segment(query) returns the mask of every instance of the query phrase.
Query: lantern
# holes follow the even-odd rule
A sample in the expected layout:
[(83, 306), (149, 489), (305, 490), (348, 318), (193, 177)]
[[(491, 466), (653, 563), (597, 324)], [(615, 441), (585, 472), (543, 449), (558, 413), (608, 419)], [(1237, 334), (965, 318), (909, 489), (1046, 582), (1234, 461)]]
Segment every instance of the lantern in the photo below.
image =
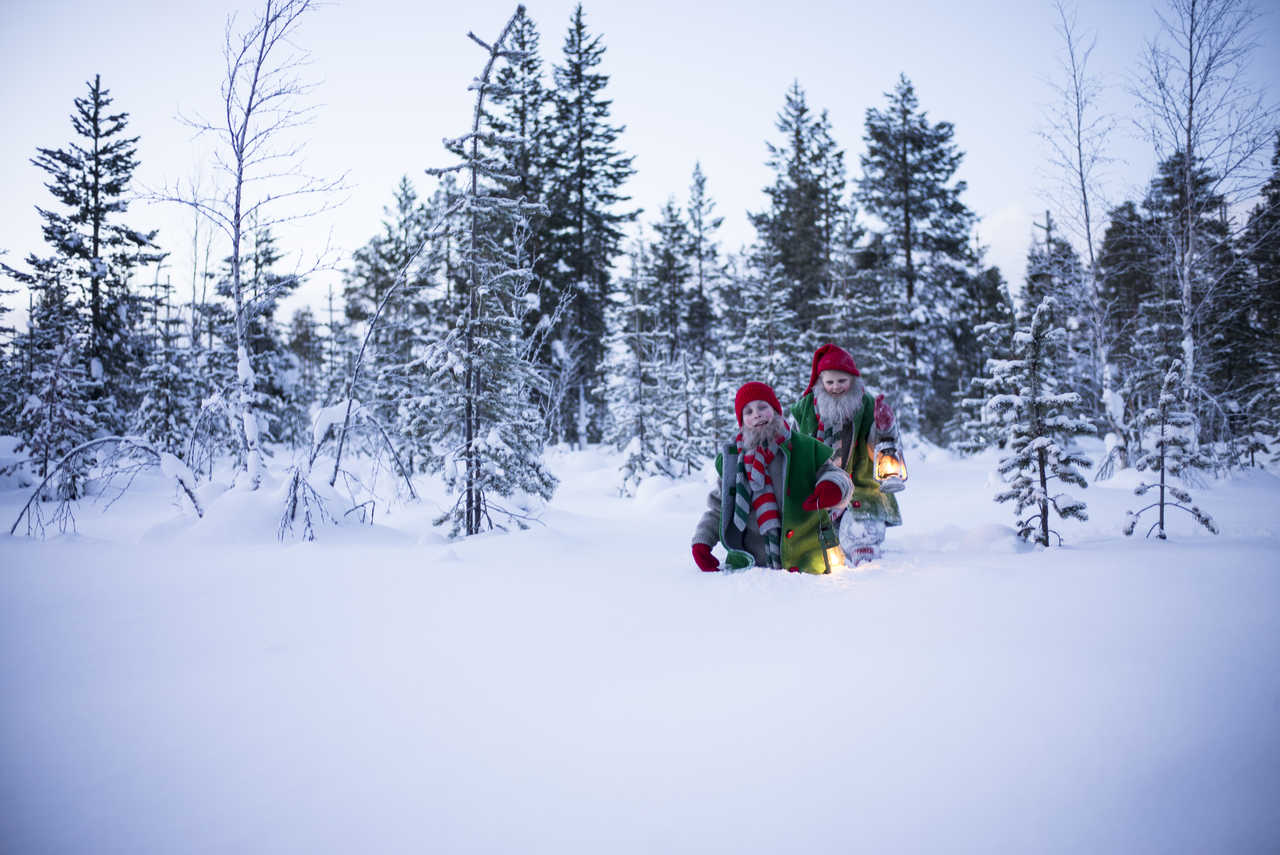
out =
[(875, 477), (880, 483), (881, 490), (886, 493), (895, 493), (904, 489), (907, 476), (907, 472), (902, 451), (896, 439), (888, 439), (877, 443), (875, 450)]
[(819, 543), (823, 553), (825, 573), (829, 574), (834, 569), (841, 569), (845, 567), (846, 561), (845, 553), (840, 545), (838, 535), (828, 516), (826, 522), (820, 523), (818, 531)]

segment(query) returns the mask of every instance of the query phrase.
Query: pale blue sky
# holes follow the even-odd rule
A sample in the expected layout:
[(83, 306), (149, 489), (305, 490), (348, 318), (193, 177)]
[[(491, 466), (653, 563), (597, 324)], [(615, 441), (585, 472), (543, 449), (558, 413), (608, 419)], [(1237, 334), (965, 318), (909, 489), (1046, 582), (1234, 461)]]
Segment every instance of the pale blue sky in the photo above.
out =
[[(590, 30), (603, 34), (615, 120), (628, 126), (621, 145), (636, 157), (637, 174), (627, 188), (649, 222), (672, 192), (683, 202), (695, 159), (700, 159), (725, 223), (722, 236), (726, 249), (736, 249), (753, 237), (745, 213), (763, 207), (765, 145), (789, 84), (798, 79), (815, 108), (826, 108), (855, 178), (866, 108), (880, 105), (901, 71), (912, 78), (922, 105), (933, 120), (950, 120), (966, 156), (959, 173), (970, 185), (965, 201), (982, 218), (978, 234), (1013, 287), (1019, 286), (1033, 218), (1044, 216), (1045, 148), (1035, 135), (1060, 46), (1052, 3), (987, 0), (868, 4), (797, 0), (787, 3), (602, 2), (584, 3)], [(139, 183), (156, 186), (192, 175), (198, 155), (176, 113), (214, 112), (220, 79), (222, 32), (228, 12), (252, 13), (256, 5), (179, 4), (166, 0), (122, 0), (114, 4), (0, 0), (0, 111), (8, 126), (0, 139), (0, 244), (12, 261), (41, 248), (35, 205), (50, 202), (39, 171), (28, 162), (36, 147), (68, 144), (71, 102), (98, 72), (141, 139)], [(349, 202), (281, 238), (286, 249), (316, 249), (331, 231), (345, 258), (378, 230), (381, 213), (402, 173), (427, 191), (423, 167), (448, 163), (439, 140), (466, 131), (472, 99), (465, 86), (481, 66), (482, 52), (464, 37), (469, 28), (485, 39), (495, 36), (515, 6), (490, 0), (452, 3), (369, 0), (331, 4), (316, 11), (300, 30), (299, 42), (313, 53), (322, 108), (312, 129), (307, 166), (322, 175), (349, 171)], [(1146, 0), (1080, 0), (1080, 25), (1099, 31), (1093, 66), (1110, 87), (1107, 105), (1121, 115), (1113, 151), (1120, 159), (1106, 186), (1112, 200), (1133, 192), (1150, 174), (1153, 159), (1128, 122), (1136, 110), (1125, 88), (1157, 19)], [(190, 225), (179, 211), (136, 204), (129, 223), (162, 229), (160, 242), (173, 252), (171, 275), (182, 293), (189, 279)], [(574, 2), (557, 0), (528, 4), (542, 35), (544, 61), (556, 63)], [(1255, 79), (1280, 81), (1280, 14), (1266, 2)], [(317, 300), (338, 273), (319, 275), (299, 299)]]

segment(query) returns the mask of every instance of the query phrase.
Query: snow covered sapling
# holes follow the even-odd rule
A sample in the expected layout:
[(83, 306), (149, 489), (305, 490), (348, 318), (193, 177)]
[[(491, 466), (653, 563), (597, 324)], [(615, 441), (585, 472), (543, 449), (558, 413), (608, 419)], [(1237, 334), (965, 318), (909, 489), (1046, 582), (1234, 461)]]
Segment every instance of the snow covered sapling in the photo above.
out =
[(1081, 400), (1077, 392), (1057, 392), (1054, 357), (1060, 354), (1065, 332), (1052, 322), (1056, 306), (1052, 297), (1046, 297), (1035, 311), (1029, 329), (1014, 334), (1014, 359), (995, 364), (995, 378), (1017, 392), (993, 396), (988, 406), (999, 416), (1012, 418), (1010, 453), (999, 461), (998, 470), (1010, 487), (995, 497), (996, 502), (1015, 501), (1017, 516), (1031, 508), (1037, 512), (1018, 521), (1018, 536), (1048, 547), (1050, 534), (1062, 536), (1048, 527), (1051, 507), (1062, 518), (1087, 519), (1086, 504), (1063, 493), (1051, 494), (1049, 484), (1052, 479), (1085, 488), (1088, 484), (1076, 468), (1092, 465), (1072, 444), (1073, 437), (1095, 433), (1093, 424), (1070, 411)]
[(1139, 458), (1135, 465), (1139, 471), (1148, 470), (1160, 473), (1157, 482), (1141, 482), (1135, 490), (1135, 494), (1141, 496), (1153, 489), (1158, 489), (1157, 501), (1142, 508), (1128, 513), (1124, 533), (1131, 536), (1141, 515), (1150, 509), (1158, 509), (1158, 518), (1147, 533), (1148, 538), (1154, 531), (1160, 540), (1166, 540), (1166, 507), (1178, 508), (1190, 514), (1214, 535), (1220, 532), (1211, 517), (1193, 504), (1190, 494), (1185, 490), (1168, 483), (1167, 475), (1182, 476), (1192, 467), (1205, 465), (1209, 462), (1199, 455), (1195, 446), (1196, 418), (1181, 406), (1182, 368), (1180, 361), (1174, 359), (1167, 370), (1157, 406), (1144, 412), (1141, 421), (1144, 428), (1154, 428), (1156, 432), (1152, 449)]
[[(417, 499), (410, 472), (403, 463), (390, 437), (371, 412), (354, 397), (370, 346), (387, 306), (397, 292), (414, 276), (429, 245), (448, 226), (451, 215), (462, 206), (460, 201), (444, 212), (425, 233), (417, 247), (410, 253), (377, 303), (368, 322), (363, 340), (347, 377), (342, 397), (336, 403), (319, 408), (313, 417), (311, 447), (306, 463), (292, 466), (285, 504), (278, 531), (281, 541), (293, 530), (293, 523), (301, 514), (303, 526), (302, 537), (307, 541), (315, 540), (315, 521), (336, 523), (338, 517), (324, 504), (333, 497), (348, 439), (357, 423), (363, 422), (371, 428), (386, 447), (407, 487), (410, 498)], [(326, 485), (316, 485), (309, 479), (319, 455), (330, 435), (335, 438), (333, 469)]]
[(122, 478), (125, 483), (108, 503), (108, 507), (127, 490), (133, 479), (144, 470), (158, 468), (187, 498), (198, 516), (203, 517), (204, 510), (195, 491), (196, 477), (189, 467), (173, 454), (158, 449), (139, 437), (127, 436), (111, 436), (88, 440), (71, 449), (51, 466), (41, 483), (33, 490), (9, 530), (10, 535), (14, 534), (23, 520), (27, 521), (27, 534), (43, 537), (49, 525), (56, 525), (61, 534), (69, 527), (74, 531), (74, 495), (61, 495), (52, 513), (43, 511), (41, 499), (46, 496), (50, 485), (65, 479), (67, 472), (88, 471), (92, 461), (100, 493), (107, 494), (113, 480)]
[[(265, 465), (259, 414), (255, 409), (260, 384), (250, 360), (251, 323), (278, 294), (275, 289), (305, 277), (304, 273), (278, 278), (268, 293), (252, 294), (246, 245), (250, 232), (312, 216), (329, 207), (331, 194), (343, 187), (343, 179), (325, 180), (305, 175), (300, 168), (301, 146), (291, 146), (286, 139), (305, 124), (315, 108), (301, 104), (315, 85), (301, 80), (300, 73), (309, 58), (294, 42), (302, 17), (317, 5), (313, 0), (265, 0), (260, 14), (244, 31), (236, 32), (229, 20), (224, 43), (225, 75), (221, 89), (223, 110), (219, 121), (190, 123), (199, 131), (214, 136), (220, 186), (210, 195), (197, 195), (195, 189), (162, 193), (158, 200), (181, 203), (199, 212), (230, 241), (228, 290), (234, 304), (233, 346), (236, 378), (227, 400), (235, 411), (244, 471), (252, 490), (260, 486)], [(308, 210), (306, 201), (321, 199)]]

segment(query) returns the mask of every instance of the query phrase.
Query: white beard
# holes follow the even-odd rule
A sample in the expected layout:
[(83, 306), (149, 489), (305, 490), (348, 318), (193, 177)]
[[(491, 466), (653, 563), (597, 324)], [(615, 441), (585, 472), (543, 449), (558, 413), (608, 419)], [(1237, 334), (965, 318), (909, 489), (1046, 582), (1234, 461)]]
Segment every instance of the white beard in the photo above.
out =
[(777, 436), (781, 431), (780, 421), (782, 416), (773, 410), (773, 418), (762, 426), (753, 429), (744, 424), (742, 428), (743, 446), (744, 451), (760, 447), (777, 452)]
[(861, 382), (855, 378), (849, 389), (841, 396), (832, 396), (819, 384), (813, 387), (814, 403), (828, 436), (839, 431), (856, 417), (862, 406), (864, 388)]

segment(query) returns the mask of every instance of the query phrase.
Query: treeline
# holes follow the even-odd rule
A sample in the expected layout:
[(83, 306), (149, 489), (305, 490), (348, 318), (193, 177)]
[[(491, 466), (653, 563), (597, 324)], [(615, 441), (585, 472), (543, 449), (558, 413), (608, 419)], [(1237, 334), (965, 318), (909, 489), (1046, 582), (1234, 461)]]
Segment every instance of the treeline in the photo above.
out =
[[(992, 360), (1008, 360), (1042, 299), (1051, 296), (1065, 342), (1051, 366), (1053, 387), (1079, 392), (1079, 416), (1110, 439), (1109, 467), (1131, 465), (1149, 442), (1144, 414), (1157, 400), (1171, 359), (1179, 359), (1198, 441), (1231, 465), (1265, 452), (1280, 426), (1280, 300), (1277, 296), (1280, 161), (1242, 229), (1208, 154), (1172, 150), (1160, 161), (1146, 196), (1094, 217), (1086, 238), (1068, 234), (1047, 214), (1017, 302), (976, 241), (951, 122), (930, 120), (906, 74), (865, 115), (859, 164), (851, 169), (826, 110), (812, 106), (798, 81), (787, 90), (766, 147), (771, 178), (747, 248), (727, 251), (719, 237), (714, 151), (690, 164), (690, 184), (642, 222), (625, 189), (635, 175), (622, 127), (611, 121), (604, 43), (578, 6), (553, 63), (544, 61), (537, 24), (520, 9), (481, 91), (481, 126), (448, 146), (467, 169), (439, 171), (423, 192), (407, 177), (394, 189), (379, 230), (344, 265), (341, 289), (322, 305), (277, 318), (279, 302), (302, 282), (280, 268), (286, 254), (269, 227), (245, 220), (238, 253), (201, 236), (201, 209), (192, 205), (195, 256), (189, 293), (177, 294), (157, 237), (124, 226), (137, 145), (97, 77), (75, 104), (73, 143), (37, 152), (56, 206), (40, 207), (49, 254), (5, 270), (26, 289), (28, 328), (7, 331), (0, 432), (18, 436), (34, 478), (88, 438), (125, 434), (144, 438), (209, 477), (222, 459), (242, 468), (257, 430), (268, 454), (316, 448), (332, 432), (334, 407), (353, 400), (367, 430), (341, 438), (372, 455), (390, 454), (407, 477), (426, 472), (506, 479), (527, 495), (548, 496), (555, 482), (539, 467), (543, 444), (607, 442), (627, 451), (623, 489), (652, 473), (690, 473), (732, 434), (732, 391), (748, 378), (769, 382), (784, 399), (800, 392), (811, 351), (830, 340), (853, 352), (869, 384), (891, 397), (905, 426), (938, 443), (972, 449), (1009, 442), (1009, 422), (990, 401), (998, 393)], [(79, 496), (94, 460), (62, 471), (53, 493)], [(459, 532), (503, 524), (468, 504)], [(501, 511), (518, 523), (528, 508), (516, 502)]]

